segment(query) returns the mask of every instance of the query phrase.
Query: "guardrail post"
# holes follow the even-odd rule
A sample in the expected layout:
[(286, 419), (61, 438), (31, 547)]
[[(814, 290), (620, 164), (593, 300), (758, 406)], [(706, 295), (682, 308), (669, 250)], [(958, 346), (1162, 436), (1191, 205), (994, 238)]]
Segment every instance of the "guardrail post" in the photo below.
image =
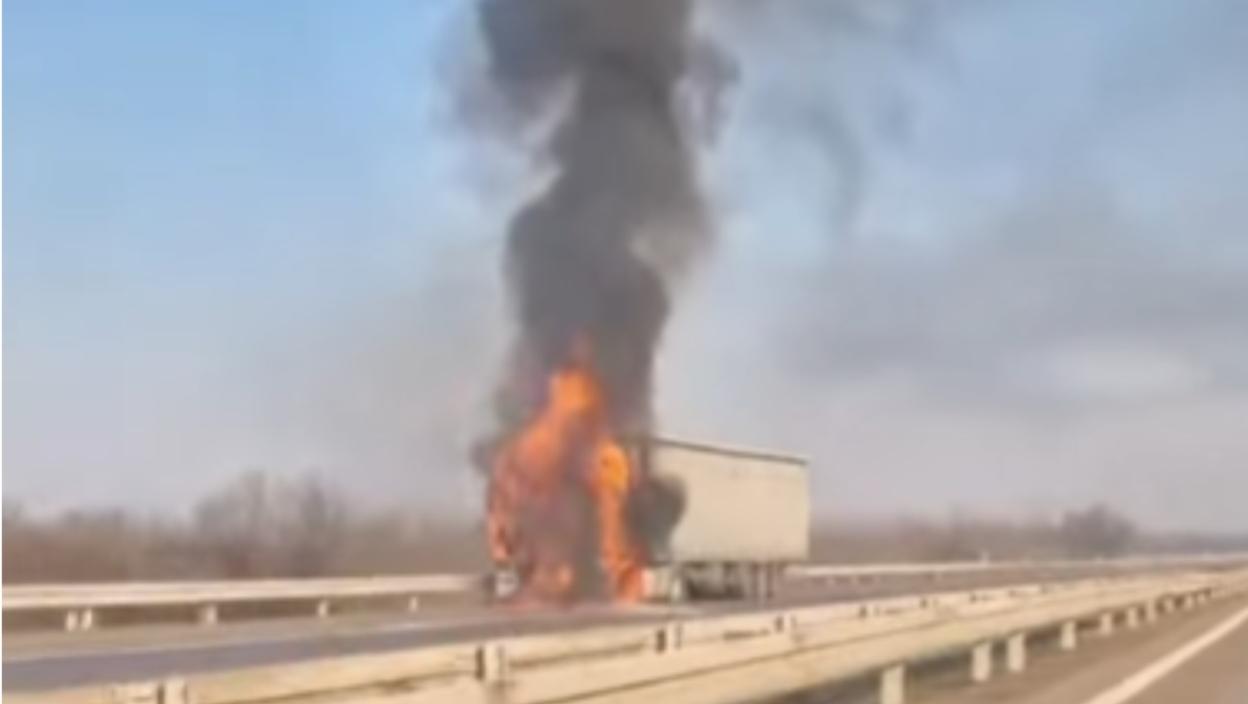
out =
[(880, 675), (878, 703), (883, 704), (905, 704), (905, 684), (906, 672), (904, 663), (885, 668)]
[(662, 625), (655, 633), (655, 651), (661, 653), (668, 653), (680, 649), (682, 642), (682, 637), (681, 626), (679, 622), (669, 622)]
[(66, 612), (63, 620), (64, 630), (69, 632), (73, 632), (93, 629), (95, 625), (95, 614), (93, 609), (86, 608), (84, 609), (72, 609)]
[(1099, 634), (1104, 637), (1112, 636), (1115, 628), (1115, 620), (1113, 612), (1105, 612), (1100, 615), (1099, 622)]
[(1139, 610), (1137, 607), (1130, 607), (1124, 611), (1124, 618), (1125, 627), (1129, 630), (1133, 630), (1138, 628), (1140, 623)]
[(501, 684), (507, 680), (509, 673), (509, 665), (506, 650), (504, 644), (500, 642), (488, 642), (479, 646), (477, 653), (477, 677), (486, 684)]
[(407, 612), (414, 613), (418, 611), (420, 606), (420, 598), (416, 595), (410, 595), (407, 601)]
[(1026, 646), (1026, 633), (1018, 633), (1009, 637), (1006, 642), (1006, 662), (1007, 670), (1012, 673), (1018, 673), (1023, 672), (1026, 668), (1027, 657)]
[(115, 704), (190, 704), (189, 688), (185, 680), (178, 678), (172, 678), (164, 681), (155, 681), (139, 682), (113, 686), (109, 690), (107, 700)]
[(1150, 624), (1157, 620), (1157, 607), (1154, 601), (1150, 600), (1143, 605), (1142, 610), (1142, 619), (1145, 624)]
[(331, 602), (327, 599), (323, 599), (317, 602), (316, 611), (317, 618), (328, 618), (331, 613)]
[(1078, 645), (1078, 623), (1075, 621), (1067, 621), (1062, 624), (1060, 628), (1059, 646), (1060, 650), (1068, 652), (1076, 649)]
[(199, 607), (197, 617), (198, 623), (202, 626), (215, 626), (219, 620), (219, 614), (217, 604), (204, 604)]
[(983, 683), (991, 679), (993, 667), (993, 644), (990, 640), (974, 646), (971, 651), (971, 680), (975, 683)]
[(161, 682), (159, 704), (190, 704), (191, 700), (189, 693), (189, 689), (186, 681), (179, 678), (165, 680), (162, 684)]

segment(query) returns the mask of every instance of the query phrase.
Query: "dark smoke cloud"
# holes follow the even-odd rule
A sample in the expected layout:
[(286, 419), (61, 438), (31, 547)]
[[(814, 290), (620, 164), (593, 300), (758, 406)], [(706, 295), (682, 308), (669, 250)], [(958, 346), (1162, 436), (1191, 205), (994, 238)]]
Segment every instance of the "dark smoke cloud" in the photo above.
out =
[[(728, 75), (721, 55), (691, 38), (691, 3), (671, 0), (541, 0), (485, 0), (481, 5), (481, 26), (489, 53), (491, 78), (510, 105), (523, 114), (537, 114), (566, 97), (567, 103), (547, 147), (557, 173), (547, 188), (512, 219), (508, 232), (507, 272), (521, 329), (514, 377), (521, 383), (545, 381), (545, 372), (564, 364), (578, 336), (591, 343), (615, 422), (630, 430), (644, 430), (650, 423), (650, 391), (653, 359), (668, 312), (670, 279), (708, 244), (710, 232), (692, 158), (693, 109), (686, 90), (697, 78), (719, 80)], [(507, 388), (508, 413), (525, 414), (542, 389)], [(714, 95), (703, 91), (702, 113), (715, 121)]]
[(906, 80), (914, 76), (956, 76), (956, 59), (940, 35), (940, 25), (979, 0), (724, 0), (704, 4), (716, 35), (726, 44), (743, 48), (750, 55), (742, 60), (748, 72), (742, 92), (758, 94), (753, 102), (762, 106), (755, 120), (768, 125), (775, 143), (797, 142), (828, 164), (831, 177), (825, 192), (831, 231), (841, 236), (855, 233), (876, 176), (873, 157), (882, 149), (907, 149), (913, 142), (917, 103)]

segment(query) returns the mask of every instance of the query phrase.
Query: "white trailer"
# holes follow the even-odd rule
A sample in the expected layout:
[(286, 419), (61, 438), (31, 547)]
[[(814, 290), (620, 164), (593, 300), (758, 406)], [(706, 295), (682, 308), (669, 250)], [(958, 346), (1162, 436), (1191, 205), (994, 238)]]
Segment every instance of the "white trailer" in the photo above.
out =
[(650, 566), (647, 575), (647, 592), (651, 598), (678, 600), (689, 598), (769, 598), (786, 565), (807, 560), (809, 551), (810, 501), (807, 461), (798, 457), (661, 438), (651, 438), (633, 445), (636, 461), (645, 465), (651, 478), (678, 496), (679, 510), (669, 533), (654, 536), (648, 548)]

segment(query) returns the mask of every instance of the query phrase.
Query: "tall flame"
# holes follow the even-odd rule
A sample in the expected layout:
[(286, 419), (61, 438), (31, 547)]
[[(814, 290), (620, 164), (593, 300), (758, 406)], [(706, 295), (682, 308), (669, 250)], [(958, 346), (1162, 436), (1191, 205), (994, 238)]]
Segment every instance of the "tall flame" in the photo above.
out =
[[(627, 517), (629, 497), (639, 480), (608, 419), (600, 382), (595, 374), (585, 345), (579, 345), (570, 362), (550, 373), (543, 404), (533, 417), (504, 443), (493, 460), (488, 501), (487, 537), (494, 562), (514, 567), (522, 581), (522, 597), (547, 600), (569, 599), (599, 584), (613, 599), (633, 601), (642, 597), (643, 551), (632, 534)], [(586, 543), (587, 527), (597, 540)]]

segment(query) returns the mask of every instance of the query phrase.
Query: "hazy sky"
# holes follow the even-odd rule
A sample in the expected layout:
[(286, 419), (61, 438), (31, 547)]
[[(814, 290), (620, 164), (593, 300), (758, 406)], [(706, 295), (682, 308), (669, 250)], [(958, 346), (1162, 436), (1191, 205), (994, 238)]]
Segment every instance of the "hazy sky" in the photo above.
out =
[[(764, 3), (727, 0), (705, 4), (700, 23), (736, 59), (739, 71), (716, 142), (703, 153), (704, 176), (722, 231), (717, 249), (683, 285), (661, 357), (658, 414), (667, 433), (803, 452), (812, 457), (819, 508), (841, 513), (968, 509), (1037, 514), (1105, 497), (1153, 525), (1248, 530), (1248, 283), (1248, 6), (1237, 0), (1030, 1), (918, 0), (837, 5), (821, 0)], [(498, 264), (506, 216), (539, 179), (474, 98), (481, 68), (470, 3), (459, 0), (391, 2), (87, 2), (12, 0), (5, 5), (4, 492), (40, 508), (110, 501), (157, 508), (190, 499), (247, 467), (319, 472), (369, 498), (438, 509), (474, 510), (479, 490), (463, 458), (484, 421), (508, 330)]]

